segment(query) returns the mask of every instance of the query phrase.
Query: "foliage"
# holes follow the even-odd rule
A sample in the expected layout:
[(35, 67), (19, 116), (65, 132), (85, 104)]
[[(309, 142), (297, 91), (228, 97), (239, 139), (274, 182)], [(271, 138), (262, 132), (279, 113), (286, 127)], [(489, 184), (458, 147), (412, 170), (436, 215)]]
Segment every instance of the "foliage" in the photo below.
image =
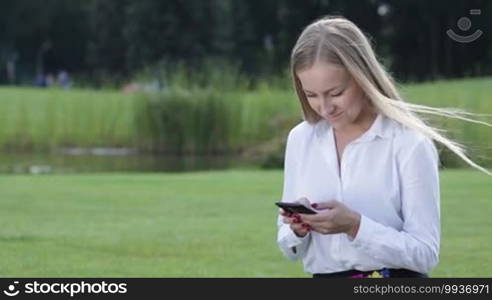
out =
[[(179, 0), (148, 0), (140, 1), (118, 0), (98, 0), (76, 1), (54, 0), (39, 1), (23, 0), (7, 0), (0, 3), (2, 33), (0, 37), (0, 64), (4, 67), (6, 62), (16, 56), (17, 74), (16, 83), (32, 83), (38, 69), (52, 73), (64, 68), (79, 77), (91, 79), (93, 85), (98, 87), (107, 82), (121, 83), (148, 66), (163, 61), (180, 61), (193, 69), (208, 57), (218, 57), (238, 63), (241, 72), (255, 78), (276, 75), (288, 66), (290, 52), (301, 30), (313, 20), (324, 15), (342, 15), (353, 21), (370, 36), (379, 56), (399, 80), (418, 81), (469, 76), (492, 75), (492, 39), (486, 33), (471, 44), (462, 44), (451, 40), (446, 33), (449, 28), (462, 35), (468, 35), (477, 29), (485, 32), (492, 27), (492, 19), (485, 16), (485, 12), (491, 10), (492, 2), (476, 0), (472, 1), (412, 1), (378, 0), (374, 1), (340, 0), (325, 1), (313, 0), (301, 1)], [(460, 17), (468, 17), (472, 23), (468, 32), (458, 29), (457, 22)], [(6, 72), (0, 72), (0, 83), (7, 83)], [(470, 15), (470, 9), (481, 9), (482, 15)]]

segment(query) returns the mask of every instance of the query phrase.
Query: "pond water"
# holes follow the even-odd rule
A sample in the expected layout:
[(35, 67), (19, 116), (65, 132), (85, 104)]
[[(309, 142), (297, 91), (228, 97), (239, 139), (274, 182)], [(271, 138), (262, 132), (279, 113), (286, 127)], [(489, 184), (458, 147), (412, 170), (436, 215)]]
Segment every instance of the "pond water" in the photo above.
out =
[(51, 153), (22, 153), (0, 152), (0, 174), (39, 174), (62, 173), (85, 173), (108, 172), (180, 172), (204, 170), (233, 168), (238, 167), (253, 167), (256, 163), (250, 160), (248, 161), (238, 155), (220, 156), (186, 156), (145, 154), (139, 153), (130, 149), (104, 149), (103, 148), (86, 150), (82, 149), (68, 149)]

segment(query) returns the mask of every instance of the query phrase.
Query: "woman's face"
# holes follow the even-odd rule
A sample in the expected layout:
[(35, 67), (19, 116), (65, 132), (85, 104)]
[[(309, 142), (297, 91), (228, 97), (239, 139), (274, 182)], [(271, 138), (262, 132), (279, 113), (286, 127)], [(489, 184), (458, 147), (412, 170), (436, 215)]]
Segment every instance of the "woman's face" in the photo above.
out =
[(331, 64), (318, 62), (312, 68), (296, 73), (301, 83), (304, 92), (311, 108), (330, 123), (336, 129), (344, 128), (348, 125), (356, 124), (364, 112), (368, 107), (368, 102), (364, 96), (363, 92), (345, 69), (339, 66)]

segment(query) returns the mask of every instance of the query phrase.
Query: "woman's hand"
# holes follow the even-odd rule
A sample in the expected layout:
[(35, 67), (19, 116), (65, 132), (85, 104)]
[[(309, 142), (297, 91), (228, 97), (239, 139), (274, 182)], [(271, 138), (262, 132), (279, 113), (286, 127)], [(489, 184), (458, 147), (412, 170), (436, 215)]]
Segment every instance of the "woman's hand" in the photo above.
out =
[(279, 211), (280, 215), (283, 216), (283, 222), (286, 224), (290, 224), (291, 228), (298, 237), (303, 237), (307, 235), (307, 233), (312, 229), (306, 224), (301, 222), (300, 220), (300, 216), (299, 214), (295, 214), (293, 215), (287, 212), (280, 208)]
[(316, 215), (300, 214), (300, 221), (310, 226), (312, 230), (322, 234), (346, 233), (354, 239), (359, 229), (361, 216), (360, 214), (350, 209), (342, 203), (335, 200), (313, 204), (312, 207), (319, 211)]

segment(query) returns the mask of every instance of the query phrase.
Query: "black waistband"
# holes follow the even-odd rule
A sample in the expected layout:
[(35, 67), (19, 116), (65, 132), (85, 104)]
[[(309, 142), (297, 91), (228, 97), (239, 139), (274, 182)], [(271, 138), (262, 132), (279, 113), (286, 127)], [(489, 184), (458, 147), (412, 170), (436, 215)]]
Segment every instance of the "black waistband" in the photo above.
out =
[(406, 269), (384, 269), (380, 270), (362, 271), (355, 270), (351, 270), (339, 272), (331, 273), (321, 273), (313, 274), (313, 278), (344, 278), (353, 276), (364, 277), (369, 276), (377, 272), (385, 276), (381, 277), (407, 277), (428, 278), (427, 274), (425, 274)]

